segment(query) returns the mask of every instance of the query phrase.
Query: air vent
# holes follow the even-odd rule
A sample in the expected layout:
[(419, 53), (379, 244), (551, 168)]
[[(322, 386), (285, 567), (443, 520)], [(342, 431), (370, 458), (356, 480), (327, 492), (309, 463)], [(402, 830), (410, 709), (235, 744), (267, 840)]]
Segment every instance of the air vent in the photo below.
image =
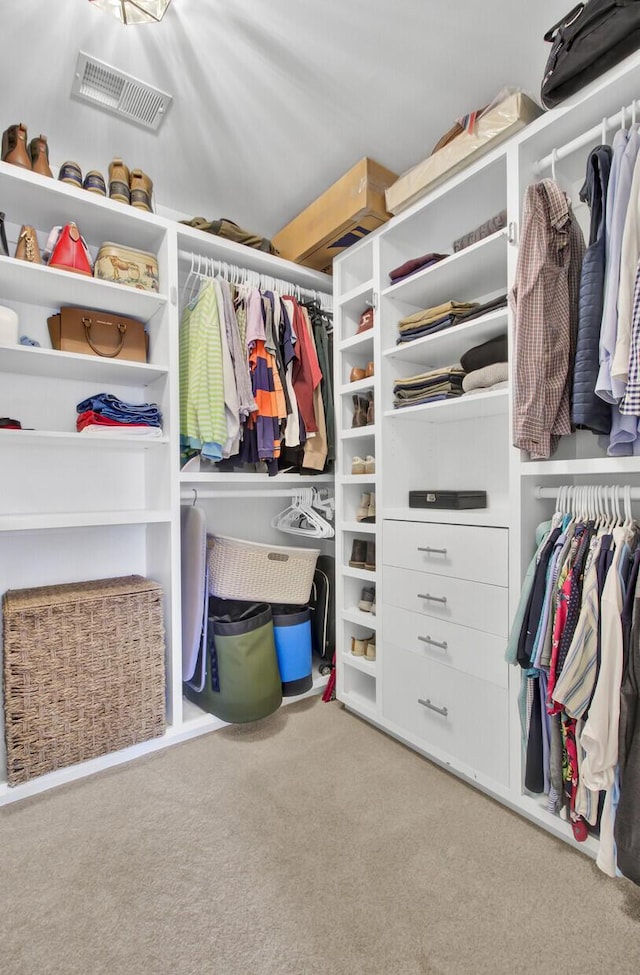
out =
[(165, 117), (172, 100), (171, 96), (107, 64), (80, 52), (78, 58), (72, 92), (74, 96), (106, 110), (126, 120), (157, 131)]

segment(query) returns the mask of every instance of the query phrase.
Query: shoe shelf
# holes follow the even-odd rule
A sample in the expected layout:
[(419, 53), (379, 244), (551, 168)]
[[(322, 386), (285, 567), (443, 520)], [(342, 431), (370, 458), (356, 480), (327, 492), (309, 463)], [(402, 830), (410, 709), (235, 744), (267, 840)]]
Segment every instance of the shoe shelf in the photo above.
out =
[(370, 660), (365, 657), (357, 656), (348, 652), (343, 652), (342, 657), (344, 665), (355, 669), (372, 676), (376, 677), (376, 660)]
[(384, 411), (384, 416), (400, 420), (418, 420), (436, 423), (449, 422), (456, 422), (465, 419), (496, 415), (500, 415), (507, 412), (509, 401), (509, 388), (498, 389), (485, 392), (464, 394), (454, 399)]
[(15, 258), (0, 256), (0, 293), (6, 301), (29, 301), (29, 303), (53, 308), (70, 304), (134, 317), (148, 322), (156, 312), (166, 304), (168, 298), (164, 295), (94, 278), (39, 264), (32, 264)]
[(357, 350), (367, 354), (371, 359), (373, 348), (373, 329), (369, 329), (359, 334), (353, 335), (343, 340), (338, 343), (338, 351), (343, 352), (349, 350)]
[(355, 485), (370, 486), (376, 484), (376, 474), (352, 475), (350, 474), (335, 478), (339, 483), (345, 485)]
[[(340, 438), (343, 440), (350, 440), (365, 437), (373, 437), (375, 432), (375, 424), (368, 424), (363, 426), (343, 430), (340, 434)], [(362, 476), (363, 478), (367, 475), (358, 475), (358, 477)]]
[(0, 371), (34, 377), (47, 377), (59, 379), (72, 379), (99, 383), (103, 382), (127, 386), (144, 387), (169, 374), (168, 367), (117, 359), (111, 359), (28, 346), (0, 346)]
[(363, 305), (366, 301), (371, 299), (373, 293), (374, 281), (370, 279), (350, 289), (338, 298), (338, 306), (342, 308), (353, 305)]
[(400, 282), (381, 290), (381, 298), (393, 298), (420, 308), (427, 308), (449, 300), (476, 300), (493, 292), (507, 291), (507, 252), (508, 242), (506, 228), (484, 239), (421, 271)]
[(398, 344), (384, 350), (383, 355), (386, 359), (428, 366), (436, 368), (458, 362), (462, 353), (466, 350), (505, 333), (508, 325), (508, 311), (504, 308), (486, 315), (466, 324), (456, 325), (442, 332), (416, 339), (410, 342)]
[(351, 609), (344, 609), (342, 613), (343, 619), (352, 623), (375, 630), (377, 617), (376, 615), (355, 608)]
[(171, 511), (157, 511), (146, 509), (147, 510), (124, 511), (54, 513), (16, 514), (0, 516), (0, 532), (31, 531), (126, 525), (139, 525), (165, 523), (170, 523), (172, 519)]
[(358, 380), (341, 386), (338, 391), (341, 396), (356, 394), (360, 392), (367, 391), (374, 388), (374, 377), (365, 377), (364, 379)]
[(341, 528), (343, 531), (353, 533), (374, 534), (376, 530), (376, 524), (372, 523), (352, 521), (347, 522), (343, 522)]
[(342, 566), (340, 569), (341, 574), (346, 577), (350, 577), (370, 583), (375, 585), (377, 579), (375, 570), (357, 569), (350, 566)]

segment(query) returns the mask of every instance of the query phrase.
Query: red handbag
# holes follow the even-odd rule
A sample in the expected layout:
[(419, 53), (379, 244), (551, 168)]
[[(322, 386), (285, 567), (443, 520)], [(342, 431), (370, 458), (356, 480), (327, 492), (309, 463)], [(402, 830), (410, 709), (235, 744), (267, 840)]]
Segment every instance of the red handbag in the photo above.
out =
[(53, 246), (48, 264), (52, 267), (68, 270), (77, 273), (92, 276), (92, 268), (90, 256), (87, 245), (75, 223), (69, 223), (60, 229), (56, 242)]

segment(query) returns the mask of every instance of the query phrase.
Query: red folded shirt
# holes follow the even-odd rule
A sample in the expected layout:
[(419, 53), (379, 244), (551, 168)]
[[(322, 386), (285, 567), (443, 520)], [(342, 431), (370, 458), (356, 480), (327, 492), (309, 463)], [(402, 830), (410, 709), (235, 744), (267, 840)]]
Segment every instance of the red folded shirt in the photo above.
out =
[(76, 422), (77, 430), (80, 431), (89, 425), (98, 425), (120, 427), (124, 429), (132, 427), (146, 427), (151, 425), (147, 423), (135, 423), (118, 421), (107, 417), (94, 411), (86, 411), (78, 415)]
[(415, 272), (423, 267), (437, 262), (450, 256), (449, 254), (430, 253), (410, 260), (389, 272), (389, 276), (392, 281), (405, 277)]

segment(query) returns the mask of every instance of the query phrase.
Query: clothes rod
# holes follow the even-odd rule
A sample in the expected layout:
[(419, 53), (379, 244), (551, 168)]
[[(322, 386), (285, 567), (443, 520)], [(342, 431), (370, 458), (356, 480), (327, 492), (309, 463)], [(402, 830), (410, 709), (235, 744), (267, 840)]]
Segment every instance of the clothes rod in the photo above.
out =
[(604, 119), (586, 132), (548, 154), (538, 161), (533, 168), (536, 175), (552, 167), (553, 165), (599, 138), (601, 143), (605, 141), (606, 132), (623, 125), (627, 118), (635, 122), (636, 100), (629, 105), (624, 107), (614, 115)]
[[(223, 269), (237, 276), (244, 282), (258, 279), (262, 282), (269, 283), (293, 294), (299, 293), (314, 298), (326, 300), (332, 298), (332, 292), (324, 290), (320, 287), (314, 288), (307, 285), (295, 284), (277, 275), (233, 264), (217, 258), (207, 257), (189, 251), (179, 250), (178, 255), (180, 261), (193, 264), (192, 272), (202, 276), (212, 276), (206, 274), (207, 267)], [(200, 270), (203, 263), (205, 271)]]
[[(565, 491), (567, 486), (572, 490), (578, 491), (584, 488), (603, 488), (607, 491), (618, 487), (620, 491), (619, 500), (623, 503), (625, 486), (608, 484), (606, 485), (585, 485), (576, 484), (572, 485), (563, 485)], [(557, 499), (562, 486), (555, 487), (537, 487), (535, 491), (535, 497), (538, 499)], [(640, 501), (640, 488), (631, 487), (630, 497), (632, 501)]]
[[(219, 490), (210, 489), (202, 490), (195, 488), (181, 491), (181, 504), (196, 504), (199, 500), (222, 499), (259, 498), (263, 499), (272, 498), (293, 498), (301, 491), (310, 488), (297, 488), (293, 487), (288, 489), (273, 490), (268, 488), (264, 490), (243, 490), (239, 488), (234, 491), (228, 490)], [(323, 491), (328, 492), (328, 488), (312, 489), (318, 492), (319, 498), (324, 499)]]

